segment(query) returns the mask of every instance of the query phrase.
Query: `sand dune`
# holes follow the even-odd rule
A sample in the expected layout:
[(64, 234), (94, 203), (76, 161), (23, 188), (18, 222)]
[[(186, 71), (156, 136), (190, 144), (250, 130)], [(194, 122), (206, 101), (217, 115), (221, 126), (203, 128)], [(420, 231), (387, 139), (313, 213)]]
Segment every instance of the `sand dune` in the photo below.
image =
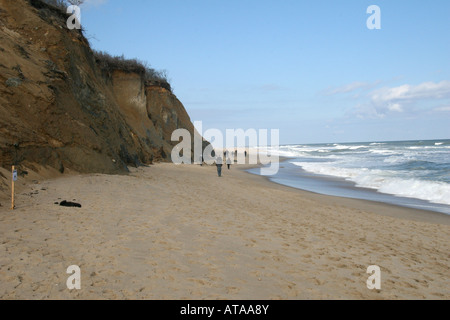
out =
[[(234, 166), (218, 179), (214, 167), (159, 165), (136, 169), (129, 175), (86, 175), (65, 177), (30, 185), (17, 196), (17, 209), (13, 212), (3, 205), (0, 209), (0, 279), (0, 298), (5, 299), (449, 299), (450, 233), (450, 217), (368, 202), (321, 196), (277, 185), (239, 170)], [(382, 273), (382, 290), (370, 291), (366, 286), (368, 265), (379, 265)], [(81, 269), (81, 290), (68, 290), (66, 268), (77, 264)], [(54, 204), (63, 200), (79, 202), (83, 208), (64, 208)]]

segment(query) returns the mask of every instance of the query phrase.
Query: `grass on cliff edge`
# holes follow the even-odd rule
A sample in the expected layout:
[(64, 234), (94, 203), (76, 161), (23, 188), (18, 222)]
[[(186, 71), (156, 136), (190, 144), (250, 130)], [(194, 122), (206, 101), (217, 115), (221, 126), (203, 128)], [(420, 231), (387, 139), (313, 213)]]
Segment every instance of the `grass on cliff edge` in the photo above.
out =
[[(104, 72), (109, 73), (115, 70), (121, 70), (119, 71), (139, 73), (149, 85), (154, 85), (162, 87), (172, 92), (172, 88), (169, 82), (166, 70), (156, 70), (150, 67), (148, 63), (135, 59), (127, 59), (123, 56), (113, 56), (105, 52), (93, 50), (94, 56), (98, 65)], [(50, 6), (64, 14), (65, 14), (69, 5), (79, 5), (83, 3), (83, 0), (31, 0), (32, 4), (36, 6), (36, 2), (44, 3)]]
[(172, 92), (171, 86), (167, 78), (167, 74), (165, 70), (158, 71), (152, 68), (145, 62), (141, 61), (137, 59), (125, 59), (123, 55), (121, 56), (113, 56), (105, 52), (99, 51), (94, 51), (94, 55), (97, 63), (102, 70), (110, 73), (111, 71), (118, 70), (126, 72), (132, 72), (137, 73), (144, 77), (145, 81), (152, 85), (157, 85), (163, 87)]

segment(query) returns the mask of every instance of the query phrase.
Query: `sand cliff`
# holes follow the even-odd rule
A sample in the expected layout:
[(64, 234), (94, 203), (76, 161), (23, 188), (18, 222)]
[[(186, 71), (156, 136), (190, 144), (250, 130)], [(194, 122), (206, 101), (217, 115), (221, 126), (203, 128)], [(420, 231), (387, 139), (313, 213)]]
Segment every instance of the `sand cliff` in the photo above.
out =
[(7, 189), (5, 174), (12, 164), (19, 165), (19, 173), (36, 172), (49, 169), (61, 172), (73, 171), (84, 173), (114, 173), (127, 172), (129, 166), (137, 166), (155, 161), (169, 161), (173, 144), (170, 140), (172, 131), (178, 128), (186, 128), (193, 134), (194, 128), (184, 107), (169, 88), (146, 81), (140, 74), (118, 70), (108, 73), (102, 72), (87, 41), (80, 30), (69, 30), (66, 26), (66, 15), (36, 0), (0, 0), (0, 167), (4, 168), (0, 174), (0, 188)]

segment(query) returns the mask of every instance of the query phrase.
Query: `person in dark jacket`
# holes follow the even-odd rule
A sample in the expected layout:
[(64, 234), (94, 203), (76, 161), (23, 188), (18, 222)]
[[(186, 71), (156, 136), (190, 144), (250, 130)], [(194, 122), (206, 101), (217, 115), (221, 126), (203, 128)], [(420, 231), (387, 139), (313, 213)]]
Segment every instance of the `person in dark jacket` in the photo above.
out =
[(222, 172), (223, 160), (221, 157), (218, 157), (216, 161), (217, 171), (218, 172), (218, 176), (221, 177)]

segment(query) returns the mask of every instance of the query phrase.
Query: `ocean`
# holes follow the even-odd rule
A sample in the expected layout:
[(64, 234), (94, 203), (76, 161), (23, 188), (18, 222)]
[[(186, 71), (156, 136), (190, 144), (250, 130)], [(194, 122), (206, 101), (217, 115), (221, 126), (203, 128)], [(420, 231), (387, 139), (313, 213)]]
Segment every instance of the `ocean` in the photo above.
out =
[[(268, 178), (274, 182), (317, 193), (343, 197), (371, 200), (408, 207), (434, 211), (450, 215), (450, 140), (430, 140), (428, 141), (408, 141), (353, 143), (283, 145), (276, 149), (267, 150), (272, 154), (276, 154), (289, 159), (280, 164), (280, 171), (275, 175)], [(260, 169), (253, 169), (248, 171), (255, 174), (260, 174)]]

